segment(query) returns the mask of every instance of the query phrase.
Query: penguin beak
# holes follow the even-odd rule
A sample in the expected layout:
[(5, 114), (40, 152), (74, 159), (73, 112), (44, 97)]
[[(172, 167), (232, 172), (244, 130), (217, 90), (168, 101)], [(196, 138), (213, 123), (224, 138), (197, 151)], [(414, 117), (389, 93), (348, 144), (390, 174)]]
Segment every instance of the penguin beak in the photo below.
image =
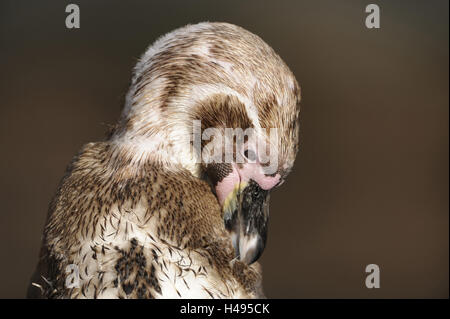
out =
[(243, 262), (247, 264), (251, 264), (259, 259), (264, 249), (266, 243), (267, 235), (269, 211), (269, 191), (262, 189), (255, 181), (251, 180), (247, 184), (239, 186), (225, 208), (224, 220), (226, 229), (231, 232), (232, 240), (236, 255)]

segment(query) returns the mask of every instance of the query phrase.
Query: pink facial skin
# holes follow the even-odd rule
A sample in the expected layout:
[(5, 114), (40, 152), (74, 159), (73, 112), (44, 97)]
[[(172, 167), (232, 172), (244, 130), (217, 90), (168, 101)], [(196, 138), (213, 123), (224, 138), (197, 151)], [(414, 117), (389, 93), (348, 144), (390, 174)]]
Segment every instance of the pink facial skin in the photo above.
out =
[(242, 168), (238, 168), (236, 164), (231, 165), (233, 169), (230, 174), (217, 184), (216, 191), (220, 204), (223, 205), (227, 197), (233, 190), (238, 183), (247, 182), (254, 180), (262, 189), (266, 190), (270, 190), (280, 182), (280, 174), (276, 174), (275, 176), (267, 176), (265, 175), (261, 166), (259, 163), (245, 163)]
[(241, 182), (247, 182), (250, 180), (254, 180), (262, 189), (266, 190), (270, 190), (280, 182), (281, 175), (277, 173), (275, 176), (269, 176), (265, 175), (261, 166), (259, 163), (245, 163), (242, 168), (238, 170), (240, 177)]
[(215, 188), (220, 205), (224, 206), (223, 205), (228, 195), (232, 192), (234, 188), (240, 181), (239, 173), (236, 169), (235, 165), (232, 165), (232, 172), (218, 183)]

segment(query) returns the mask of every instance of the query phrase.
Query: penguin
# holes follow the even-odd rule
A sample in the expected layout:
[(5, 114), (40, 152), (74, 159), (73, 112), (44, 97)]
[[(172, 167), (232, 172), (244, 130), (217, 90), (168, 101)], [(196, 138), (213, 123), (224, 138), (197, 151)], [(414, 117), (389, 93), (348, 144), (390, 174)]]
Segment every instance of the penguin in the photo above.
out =
[(258, 262), (267, 241), (270, 193), (285, 181), (293, 166), (299, 145), (300, 87), (292, 72), (272, 48), (256, 35), (238, 26), (227, 23), (204, 22), (182, 27), (161, 37), (148, 48), (135, 66), (131, 83), (120, 118), (104, 140), (86, 144), (71, 161), (49, 206), (38, 263), (28, 289), (28, 298), (263, 298), (262, 269)]

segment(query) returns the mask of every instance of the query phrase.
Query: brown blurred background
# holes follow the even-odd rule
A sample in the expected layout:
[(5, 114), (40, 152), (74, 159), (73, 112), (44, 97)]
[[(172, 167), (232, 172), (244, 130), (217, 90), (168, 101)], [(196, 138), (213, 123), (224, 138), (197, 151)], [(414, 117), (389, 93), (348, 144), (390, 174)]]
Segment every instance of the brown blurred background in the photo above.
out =
[[(449, 147), (449, 51), (448, 1), (102, 1), (1, 1), (0, 3), (0, 153), (0, 298), (24, 297), (27, 284), (36, 262), (48, 204), (69, 161), (84, 143), (102, 139), (106, 130), (118, 117), (131, 76), (131, 70), (140, 55), (158, 36), (189, 23), (204, 21), (224, 21), (237, 24), (259, 35), (275, 49), (292, 69), (302, 87), (302, 147), (293, 172), (287, 182), (272, 195), (269, 241), (262, 259), (266, 295), (277, 298), (448, 298), (449, 294)], [(366, 29), (364, 6), (376, 2), (381, 8), (381, 29)], [(81, 29), (65, 29), (65, 6), (73, 2), (81, 8)], [(371, 263), (379, 264), (381, 271), (381, 289), (365, 288), (365, 266)]]

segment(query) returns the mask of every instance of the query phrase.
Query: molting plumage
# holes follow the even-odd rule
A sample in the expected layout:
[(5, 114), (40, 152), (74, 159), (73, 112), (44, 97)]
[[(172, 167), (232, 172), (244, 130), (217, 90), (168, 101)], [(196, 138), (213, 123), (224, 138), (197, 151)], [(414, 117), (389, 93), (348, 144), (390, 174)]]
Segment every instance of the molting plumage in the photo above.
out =
[[(256, 261), (264, 248), (267, 232), (269, 191), (283, 181), (292, 167), (298, 148), (298, 122), (300, 89), (292, 73), (278, 55), (257, 36), (239, 27), (224, 23), (200, 23), (178, 29), (158, 39), (145, 53), (137, 64), (120, 120), (106, 141), (86, 144), (69, 166), (49, 209), (38, 267), (29, 290), (29, 296), (64, 298), (202, 298), (262, 297), (261, 270)], [(234, 147), (231, 153), (232, 162), (211, 162), (207, 160), (215, 141), (202, 140), (201, 145), (205, 152), (200, 152), (191, 146), (195, 120), (201, 122), (201, 131), (214, 128), (223, 133), (229, 128), (253, 129), (241, 145), (225, 134), (224, 143), (230, 142)], [(275, 149), (276, 169), (268, 173), (268, 165), (261, 160), (266, 147)], [(268, 135), (269, 128), (277, 128), (276, 139)], [(244, 157), (244, 162), (236, 161), (239, 156)]]

